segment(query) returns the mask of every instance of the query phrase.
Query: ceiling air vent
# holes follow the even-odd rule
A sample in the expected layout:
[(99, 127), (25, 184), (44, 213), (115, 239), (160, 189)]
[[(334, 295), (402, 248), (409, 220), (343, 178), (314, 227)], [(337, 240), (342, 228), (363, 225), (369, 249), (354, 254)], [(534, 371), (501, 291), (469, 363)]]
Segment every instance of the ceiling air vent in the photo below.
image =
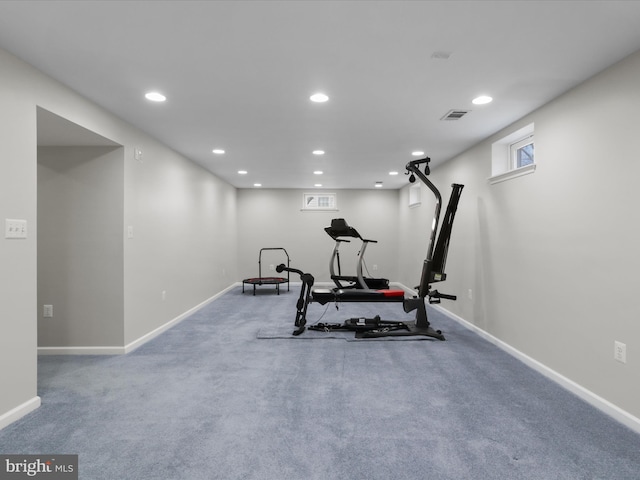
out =
[(468, 113), (469, 113), (470, 110), (451, 110), (440, 119), (446, 121), (458, 120)]

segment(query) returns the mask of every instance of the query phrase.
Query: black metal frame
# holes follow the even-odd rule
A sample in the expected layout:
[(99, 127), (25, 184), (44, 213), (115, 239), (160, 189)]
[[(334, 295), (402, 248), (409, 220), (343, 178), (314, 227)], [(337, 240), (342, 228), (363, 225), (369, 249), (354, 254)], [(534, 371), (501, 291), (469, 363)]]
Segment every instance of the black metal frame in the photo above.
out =
[[(364, 276), (364, 259), (366, 249), (369, 243), (377, 243), (377, 240), (367, 239), (363, 238), (356, 229), (348, 225), (344, 218), (337, 218), (331, 220), (331, 225), (323, 230), (336, 242), (330, 259), (329, 266), (330, 275), (336, 286), (339, 289), (355, 288), (360, 289), (375, 289), (388, 288), (389, 283), (388, 279), (367, 277)], [(358, 259), (356, 267), (356, 276), (348, 276), (342, 275), (339, 250), (341, 243), (350, 243), (350, 240), (343, 237), (359, 239), (362, 243), (358, 253)], [(336, 276), (335, 269), (336, 265), (338, 272)]]
[[(399, 322), (380, 320), (378, 316), (373, 319), (362, 319), (357, 326), (350, 320), (339, 326), (323, 324), (318, 329), (324, 330), (337, 329), (355, 330), (357, 338), (373, 338), (391, 336), (424, 336), (445, 340), (441, 331), (432, 328), (428, 319), (425, 301), (428, 297), (429, 303), (439, 303), (441, 299), (456, 300), (456, 295), (441, 294), (437, 290), (431, 291), (431, 284), (447, 279), (444, 271), (453, 223), (463, 185), (459, 184), (452, 184), (452, 190), (440, 231), (440, 216), (442, 199), (440, 193), (433, 183), (428, 178), (430, 157), (409, 162), (406, 166), (407, 174), (410, 174), (410, 181), (414, 182), (417, 176), (432, 192), (436, 198), (435, 208), (426, 257), (424, 261), (417, 297), (409, 298), (402, 298), (403, 308), (406, 313), (416, 310), (415, 321)], [(327, 303), (327, 290), (323, 290), (320, 299), (315, 299), (313, 290), (314, 276), (281, 264), (275, 269), (279, 272), (286, 271), (297, 273), (303, 282), (297, 305), (294, 335), (300, 335), (305, 330), (307, 306), (313, 302)], [(388, 297), (374, 290), (336, 289), (331, 291), (335, 302), (399, 301), (398, 297)], [(424, 165), (424, 172), (419, 169)]]
[(287, 266), (290, 266), (290, 258), (286, 249), (279, 247), (272, 247), (268, 248), (264, 248), (260, 249), (258, 262), (259, 268), (258, 277), (244, 279), (242, 283), (242, 292), (245, 293), (245, 284), (253, 285), (253, 295), (255, 296), (257, 286), (266, 285), (275, 285), (277, 294), (278, 296), (280, 293), (280, 284), (285, 283), (287, 284), (287, 291), (290, 291), (290, 275), (287, 270), (287, 278), (279, 277), (262, 277), (261, 270), (261, 258), (263, 250), (282, 250), (286, 256), (287, 260)]

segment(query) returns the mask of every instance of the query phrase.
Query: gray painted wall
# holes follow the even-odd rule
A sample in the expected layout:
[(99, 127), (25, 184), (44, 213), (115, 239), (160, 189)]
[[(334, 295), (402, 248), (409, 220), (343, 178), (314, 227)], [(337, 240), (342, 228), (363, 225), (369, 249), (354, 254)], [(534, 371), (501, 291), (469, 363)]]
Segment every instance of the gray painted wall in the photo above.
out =
[(0, 383), (2, 390), (0, 397), (0, 419), (15, 409), (35, 407), (37, 366), (36, 295), (36, 153), (35, 139), (36, 111), (34, 103), (21, 94), (24, 88), (23, 76), (29, 69), (21, 62), (0, 50), (0, 69), (2, 76), (0, 83), (0, 128), (1, 135), (0, 148), (0, 163), (2, 170), (0, 177), (0, 220), (4, 230), (4, 218), (27, 220), (28, 236), (27, 240), (6, 240), (3, 234), (0, 242)]
[[(143, 152), (142, 163), (125, 153), (125, 204), (123, 236), (125, 257), (124, 276), (125, 325), (125, 344), (129, 344), (211, 297), (237, 281), (236, 248), (237, 239), (236, 214), (236, 193), (235, 189), (192, 162), (169, 150), (156, 142), (146, 141), (134, 143), (125, 141), (125, 145), (137, 145)], [(133, 238), (127, 238), (126, 231), (129, 226), (133, 227)], [(164, 301), (161, 295), (166, 292)]]
[[(38, 345), (42, 347), (124, 345), (123, 277), (123, 247), (122, 236), (123, 214), (123, 149), (111, 147), (40, 147), (38, 151), (38, 317)], [(54, 318), (44, 318), (42, 308), (45, 304), (53, 306)]]
[[(329, 263), (335, 243), (324, 231), (333, 218), (343, 218), (365, 238), (377, 240), (376, 244), (368, 244), (365, 257), (370, 276), (396, 279), (398, 275), (397, 262), (398, 229), (397, 208), (398, 191), (384, 190), (352, 190), (322, 191), (336, 194), (338, 211), (303, 211), (303, 193), (314, 193), (314, 189), (300, 190), (240, 189), (238, 193), (238, 226), (239, 230), (238, 257), (239, 272), (242, 278), (257, 277), (259, 252), (261, 248), (282, 247), (286, 249), (291, 259), (291, 266), (313, 274), (317, 282), (330, 282)], [(339, 249), (343, 275), (355, 275), (358, 248), (362, 244), (358, 241), (343, 244)], [(269, 265), (280, 263), (287, 258), (278, 252), (264, 252), (262, 262), (263, 276), (272, 276), (277, 274), (268, 271)], [(293, 276), (290, 281), (299, 281), (299, 277)]]
[[(640, 267), (640, 227), (637, 212), (640, 170), (637, 142), (640, 121), (636, 112), (640, 106), (640, 51), (435, 170), (432, 180), (443, 189), (453, 182), (465, 184), (453, 233), (447, 271), (449, 278), (439, 289), (458, 293), (459, 301), (443, 303), (446, 308), (555, 371), (633, 415), (640, 418), (640, 307), (637, 290)], [(491, 174), (491, 143), (533, 121), (535, 125), (536, 173), (491, 185), (486, 180)], [(401, 237), (401, 264), (408, 268), (418, 260), (411, 237)], [(406, 189), (401, 192), (400, 231), (405, 231), (416, 213), (403, 206), (408, 194)], [(613, 359), (614, 339), (627, 344), (627, 364), (619, 363)], [(399, 280), (408, 281), (403, 269)], [(470, 288), (474, 299), (467, 297)]]
[[(28, 220), (29, 237), (25, 240), (0, 240), (0, 386), (0, 428), (37, 406), (37, 324), (42, 312), (37, 295), (38, 173), (44, 181), (52, 172), (50, 163), (37, 171), (37, 110), (42, 108), (123, 146), (107, 156), (117, 155), (113, 168), (102, 172), (113, 184), (99, 185), (96, 198), (80, 195), (81, 201), (98, 201), (110, 218), (98, 221), (80, 205), (73, 205), (74, 215), (82, 216), (86, 229), (78, 234), (94, 243), (107, 229), (109, 238), (98, 247), (114, 257), (110, 277), (120, 276), (107, 290), (90, 295), (91, 303), (109, 311), (96, 312), (94, 318), (80, 322), (80, 311), (65, 312), (64, 292), (53, 293), (57, 298), (45, 300), (54, 304), (54, 319), (49, 323), (41, 323), (40, 339), (48, 346), (67, 346), (126, 347), (227, 288), (239, 278), (236, 257), (236, 192), (234, 188), (137, 129), (122, 121), (4, 51), (0, 49), (0, 105), (0, 130), (2, 134), (0, 145), (0, 222), (6, 218)], [(87, 161), (77, 161), (82, 181), (96, 180), (97, 169)], [(42, 302), (51, 283), (47, 280), (45, 270), (52, 259), (42, 258)], [(81, 188), (76, 184), (56, 202), (73, 203)], [(68, 240), (85, 255), (94, 248), (77, 245), (78, 238)], [(58, 178), (58, 183), (73, 183), (74, 177), (67, 173)], [(45, 232), (51, 211), (44, 210), (42, 219)], [(143, 150), (142, 162), (134, 158), (134, 149)], [(117, 194), (113, 205), (104, 206), (105, 199)], [(113, 301), (112, 308), (105, 307), (103, 294)], [(128, 226), (133, 227), (134, 238), (127, 237)], [(73, 287), (73, 295), (83, 295), (79, 287)], [(68, 149), (64, 156), (73, 157), (74, 149)], [(47, 186), (42, 186), (43, 201), (47, 194)], [(44, 164), (53, 156), (42, 155)], [(61, 335), (69, 326), (74, 332)], [(111, 319), (119, 314), (118, 325)], [(65, 222), (64, 214), (56, 221)]]

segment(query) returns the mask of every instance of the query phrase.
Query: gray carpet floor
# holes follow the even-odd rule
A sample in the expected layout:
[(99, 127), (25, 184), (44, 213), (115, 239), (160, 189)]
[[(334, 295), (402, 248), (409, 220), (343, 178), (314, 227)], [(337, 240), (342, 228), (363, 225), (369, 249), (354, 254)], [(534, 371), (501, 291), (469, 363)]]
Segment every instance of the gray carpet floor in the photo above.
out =
[[(89, 480), (182, 479), (324, 480), (329, 479), (528, 479), (597, 479), (616, 480), (640, 478), (640, 436), (600, 412), (436, 310), (429, 309), (431, 324), (445, 333), (447, 340), (383, 341), (353, 340), (352, 335), (332, 338), (307, 332), (295, 338), (281, 332), (293, 331), (297, 287), (278, 296), (270, 289), (244, 294), (238, 286), (170, 330), (126, 356), (44, 356), (39, 359), (39, 392), (43, 406), (0, 432), (0, 453), (39, 454), (78, 454), (80, 478)], [(309, 321), (337, 322), (353, 316), (380, 316), (390, 320), (410, 320), (398, 304), (343, 304), (339, 311), (313, 304), (309, 308)]]

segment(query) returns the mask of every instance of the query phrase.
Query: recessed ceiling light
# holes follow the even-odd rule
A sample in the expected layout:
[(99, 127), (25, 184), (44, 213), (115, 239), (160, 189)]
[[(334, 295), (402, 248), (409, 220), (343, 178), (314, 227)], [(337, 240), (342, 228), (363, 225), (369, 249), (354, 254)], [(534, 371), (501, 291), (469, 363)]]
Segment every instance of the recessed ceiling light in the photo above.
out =
[(324, 155), (325, 153), (325, 151), (323, 150), (314, 150), (312, 153), (315, 155)]
[(322, 93), (316, 93), (310, 96), (310, 100), (317, 103), (322, 103), (328, 101), (329, 97), (326, 94)]
[(158, 102), (163, 102), (167, 99), (166, 98), (165, 96), (158, 92), (149, 92), (145, 94), (145, 98), (146, 98), (151, 101)]
[(398, 171), (391, 171), (390, 170), (389, 175), (393, 176), (398, 175)]
[(260, 187), (263, 185), (260, 183), (254, 183), (254, 187)]
[(412, 154), (414, 156), (421, 156), (425, 154), (425, 152), (423, 151), (413, 151)]
[(489, 96), (482, 95), (475, 98), (472, 101), (473, 104), (478, 105), (488, 104), (488, 103), (492, 102), (493, 98)]
[(322, 175), (323, 173), (323, 171), (317, 170), (313, 172), (316, 175)]
[(244, 175), (248, 173), (246, 170), (239, 170), (237, 173), (241, 175)]
[(225, 150), (221, 149), (214, 149), (213, 148), (212, 153), (219, 155), (224, 154), (225, 152)]
[(376, 189), (377, 188), (381, 188), (383, 186), (383, 182), (379, 181), (378, 180), (375, 184)]
[(323, 185), (319, 183), (317, 183), (313, 185), (315, 186), (313, 187), (322, 187)]

